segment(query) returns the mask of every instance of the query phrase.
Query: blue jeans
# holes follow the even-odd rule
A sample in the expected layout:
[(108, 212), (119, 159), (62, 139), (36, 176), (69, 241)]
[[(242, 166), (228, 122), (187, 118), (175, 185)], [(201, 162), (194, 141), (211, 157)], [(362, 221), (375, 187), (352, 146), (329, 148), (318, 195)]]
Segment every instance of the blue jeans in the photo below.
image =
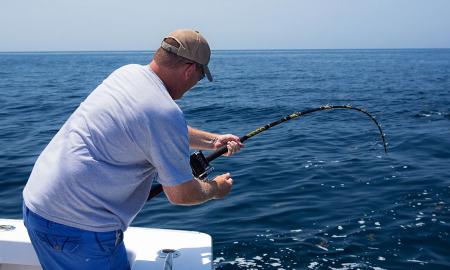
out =
[(44, 270), (62, 269), (105, 270), (125, 270), (130, 268), (125, 247), (123, 241), (123, 231), (103, 232), (92, 232), (64, 225), (50, 221), (30, 211), (24, 204), (23, 209), (23, 219), (33, 246), (39, 259), (40, 263)]

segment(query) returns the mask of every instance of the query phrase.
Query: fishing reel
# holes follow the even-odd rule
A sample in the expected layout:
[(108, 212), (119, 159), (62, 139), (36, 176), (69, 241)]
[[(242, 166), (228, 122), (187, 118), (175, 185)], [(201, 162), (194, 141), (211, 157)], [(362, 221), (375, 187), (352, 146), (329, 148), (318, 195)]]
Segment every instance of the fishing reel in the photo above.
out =
[(192, 171), (194, 177), (198, 179), (203, 181), (207, 181), (208, 174), (212, 172), (213, 171), (213, 167), (209, 165), (209, 162), (202, 152), (203, 151), (198, 151), (193, 153), (190, 157), (190, 164)]

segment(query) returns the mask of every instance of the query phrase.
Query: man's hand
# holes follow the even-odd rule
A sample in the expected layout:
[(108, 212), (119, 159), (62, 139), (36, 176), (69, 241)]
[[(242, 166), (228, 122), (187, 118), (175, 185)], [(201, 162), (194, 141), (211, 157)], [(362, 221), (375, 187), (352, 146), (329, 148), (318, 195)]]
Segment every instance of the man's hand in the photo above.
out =
[(214, 178), (215, 179), (211, 181), (212, 186), (213, 185), (215, 184), (217, 189), (216, 193), (213, 198), (216, 199), (220, 199), (226, 196), (231, 190), (231, 189), (233, 182), (230, 173), (226, 173), (218, 176)]
[(214, 149), (216, 150), (225, 145), (227, 146), (228, 152), (224, 155), (226, 156), (230, 156), (235, 153), (239, 151), (244, 145), (240, 142), (239, 137), (236, 136), (232, 134), (226, 134), (222, 135), (219, 135), (212, 141)]
[(244, 145), (240, 142), (239, 137), (232, 134), (224, 134), (222, 135), (208, 132), (193, 128), (188, 125), (189, 143), (189, 147), (193, 149), (208, 150), (216, 150), (225, 145), (227, 146), (228, 152), (224, 156), (229, 156), (239, 151)]

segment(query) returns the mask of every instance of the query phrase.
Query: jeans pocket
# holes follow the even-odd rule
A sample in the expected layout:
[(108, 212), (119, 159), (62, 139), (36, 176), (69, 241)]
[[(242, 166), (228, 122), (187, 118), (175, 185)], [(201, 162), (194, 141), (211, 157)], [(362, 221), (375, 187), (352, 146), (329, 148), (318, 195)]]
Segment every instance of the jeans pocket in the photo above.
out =
[(81, 238), (77, 237), (64, 236), (45, 233), (37, 231), (35, 231), (35, 233), (40, 242), (45, 245), (57, 252), (62, 252), (71, 253), (75, 252), (78, 248), (80, 244)]

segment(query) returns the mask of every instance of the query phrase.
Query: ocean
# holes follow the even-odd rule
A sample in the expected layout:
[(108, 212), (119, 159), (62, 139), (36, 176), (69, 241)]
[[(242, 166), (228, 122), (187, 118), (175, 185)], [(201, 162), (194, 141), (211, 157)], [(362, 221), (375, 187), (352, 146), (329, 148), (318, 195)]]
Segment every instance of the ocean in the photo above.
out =
[[(233, 190), (226, 198), (191, 207), (174, 206), (162, 195), (148, 202), (131, 225), (138, 226), (202, 231), (213, 236), (214, 268), (223, 269), (450, 269), (450, 49), (387, 50), (304, 50), (262, 51), (213, 51), (210, 67), (215, 80), (211, 83), (204, 79), (178, 102), (190, 126), (218, 133), (232, 133), (239, 136), (294, 112), (327, 104), (361, 107), (372, 113), (381, 124), (388, 143), (388, 153), (385, 154), (377, 129), (366, 115), (350, 110), (335, 110), (313, 113), (279, 125), (246, 141), (244, 150), (231, 157), (221, 157), (212, 162), (215, 175), (230, 171), (234, 180)], [(118, 67), (131, 63), (148, 64), (153, 52), (92, 52), (0, 53), (0, 218), (21, 218), (22, 191), (37, 157), (64, 122), (89, 93), (109, 74)]]

